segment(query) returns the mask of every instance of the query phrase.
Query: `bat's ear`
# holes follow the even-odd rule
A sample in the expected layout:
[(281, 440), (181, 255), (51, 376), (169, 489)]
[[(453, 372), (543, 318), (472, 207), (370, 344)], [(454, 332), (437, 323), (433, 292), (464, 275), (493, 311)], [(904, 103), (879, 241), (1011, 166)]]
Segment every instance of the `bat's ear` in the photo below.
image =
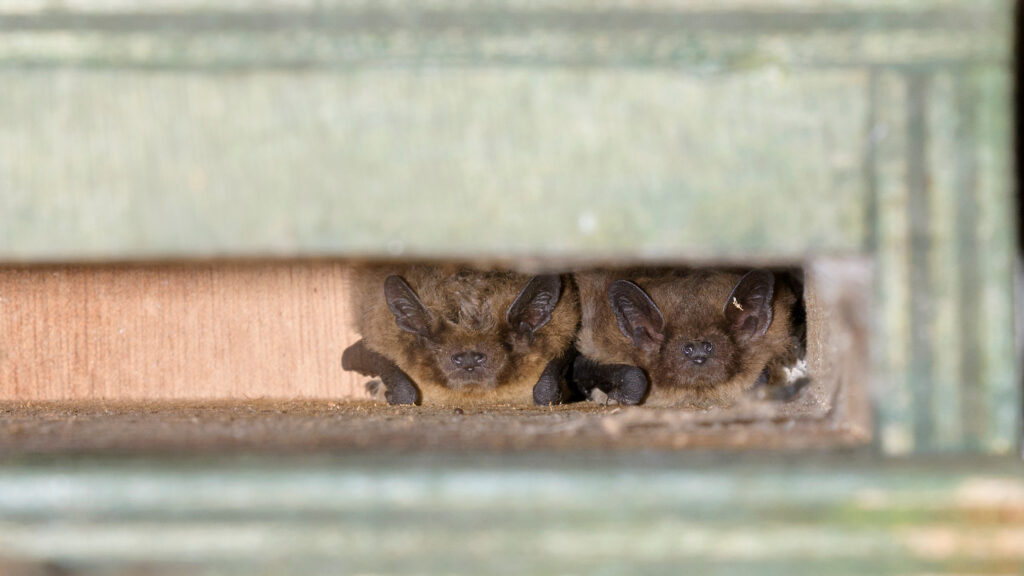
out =
[(388, 308), (394, 315), (397, 326), (407, 332), (426, 337), (430, 335), (431, 316), (412, 289), (400, 276), (392, 275), (386, 278), (384, 285), (384, 293)]
[(533, 277), (519, 294), (506, 313), (506, 319), (510, 326), (520, 334), (532, 334), (548, 323), (559, 300), (562, 288), (562, 281), (559, 275), (544, 275)]
[(639, 348), (649, 353), (658, 350), (664, 340), (665, 321), (661, 311), (655, 303), (642, 288), (632, 282), (624, 280), (619, 280), (611, 284), (608, 291), (609, 301), (617, 320), (620, 331)]
[(765, 334), (772, 321), (773, 315), (772, 303), (774, 292), (775, 279), (771, 272), (764, 270), (755, 270), (748, 273), (737, 283), (725, 304), (724, 313), (726, 319), (740, 337), (750, 339), (757, 338)]

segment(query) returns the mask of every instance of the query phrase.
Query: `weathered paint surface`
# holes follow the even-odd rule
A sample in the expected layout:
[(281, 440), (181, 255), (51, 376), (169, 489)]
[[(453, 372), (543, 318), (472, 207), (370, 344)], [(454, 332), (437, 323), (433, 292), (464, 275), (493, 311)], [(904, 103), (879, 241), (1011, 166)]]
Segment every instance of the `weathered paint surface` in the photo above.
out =
[(862, 235), (862, 197), (853, 182), (860, 169), (858, 142), (866, 107), (858, 98), (842, 105), (859, 87), (860, 72), (819, 71), (804, 77), (766, 69), (708, 82), (669, 70), (373, 69), (347, 73), (262, 71), (220, 74), (101, 70), (0, 70), (0, 188), (0, 259), (130, 258), (222, 255), (547, 256), (672, 256), (750, 252), (794, 256), (813, 246), (848, 252), (857, 247)]
[(1009, 61), (1008, 2), (826, 2), (820, 1), (531, 3), (507, 2), (264, 2), (247, 8), (224, 0), (193, 0), (140, 5), (120, 2), (6, 3), (0, 15), (0, 260), (51, 260), (287, 254), (644, 257), (800, 257), (809, 252), (848, 252), (864, 249), (869, 223), (866, 154), (870, 137), (868, 79), (877, 67), (895, 71), (1002, 67)]
[(1004, 70), (986, 68), (910, 74), (880, 72), (874, 79), (874, 185), (877, 210), (875, 246), (878, 301), (877, 349), (881, 375), (876, 387), (881, 443), (888, 452), (941, 451), (970, 448), (1009, 453), (1017, 445), (1020, 432), (1020, 385), (1014, 373), (1012, 285), (1014, 254), (1009, 135), (1010, 83)]
[(212, 462), (118, 461), (9, 466), (0, 469), (0, 557), (50, 563), (52, 568), (97, 573), (254, 574), (511, 574), (515, 573), (578, 574), (666, 573), (818, 575), (825, 574), (947, 574), (1010, 575), (1024, 569), (1024, 471), (1019, 464), (934, 462), (932, 467), (890, 463), (882, 467), (852, 458), (808, 464), (665, 457), (574, 458), (534, 456), (496, 457), (394, 456), (328, 462), (240, 460)]

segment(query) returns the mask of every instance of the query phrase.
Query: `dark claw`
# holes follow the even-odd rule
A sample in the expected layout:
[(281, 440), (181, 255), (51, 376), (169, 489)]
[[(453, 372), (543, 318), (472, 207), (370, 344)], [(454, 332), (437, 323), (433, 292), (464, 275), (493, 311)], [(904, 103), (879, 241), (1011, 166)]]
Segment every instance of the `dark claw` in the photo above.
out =
[(573, 400), (572, 395), (567, 386), (568, 372), (576, 355), (575, 350), (571, 349), (548, 363), (533, 389), (533, 397), (535, 405), (544, 406), (550, 406), (569, 402)]
[(364, 375), (374, 377), (380, 377), (382, 382), (371, 381), (366, 384), (366, 390), (377, 398), (380, 391), (380, 385), (384, 386), (384, 399), (391, 405), (405, 405), (418, 404), (420, 400), (418, 390), (413, 382), (400, 370), (396, 364), (387, 358), (367, 348), (363, 340), (359, 340), (344, 351), (342, 358), (342, 364), (344, 369), (358, 372)]
[(649, 388), (648, 380), (642, 370), (638, 367), (625, 364), (604, 365), (592, 361), (580, 355), (574, 363), (573, 372), (573, 380), (576, 387), (588, 398), (593, 398), (595, 389), (600, 391), (607, 395), (607, 399), (626, 405), (634, 405), (642, 403), (646, 396)]
[(628, 366), (619, 366), (611, 374), (615, 385), (608, 393), (609, 398), (617, 401), (621, 404), (630, 405), (636, 405), (642, 402), (648, 391), (648, 381), (642, 370), (636, 367)]
[(563, 400), (563, 396), (560, 377), (545, 372), (538, 381), (533, 390), (533, 397), (535, 405), (546, 406), (561, 404)]
[(419, 403), (419, 391), (411, 381), (405, 378), (399, 377), (385, 383), (385, 398), (389, 405), (414, 405)]

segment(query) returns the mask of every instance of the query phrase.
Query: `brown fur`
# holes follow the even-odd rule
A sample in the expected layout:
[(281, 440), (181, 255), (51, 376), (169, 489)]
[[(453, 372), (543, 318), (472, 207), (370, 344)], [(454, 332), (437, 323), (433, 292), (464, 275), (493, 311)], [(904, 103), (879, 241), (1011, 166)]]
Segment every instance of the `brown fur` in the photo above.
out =
[[(783, 377), (781, 369), (794, 361), (799, 353), (799, 341), (793, 334), (790, 316), (797, 298), (786, 283), (776, 276), (772, 306), (773, 318), (765, 334), (746, 345), (734, 337), (722, 311), (730, 295), (743, 274), (721, 271), (697, 271), (644, 269), (628, 271), (596, 271), (575, 274), (580, 295), (582, 318), (576, 345), (582, 355), (601, 364), (629, 364), (641, 368), (649, 378), (650, 390), (645, 405), (687, 405), (700, 407), (731, 404), (742, 393), (751, 388), (766, 366), (771, 374), (769, 384), (776, 384)], [(609, 301), (609, 287), (619, 279), (632, 281), (643, 289), (661, 310), (665, 320), (665, 338), (659, 349), (645, 352), (622, 333)], [(706, 366), (687, 364), (678, 351), (681, 342), (698, 337), (706, 338), (714, 343), (718, 361)]]
[[(533, 404), (532, 390), (547, 364), (570, 349), (579, 321), (579, 309), (576, 291), (568, 277), (563, 278), (561, 295), (548, 323), (538, 330), (531, 341), (526, 342), (513, 338), (506, 317), (506, 312), (530, 280), (531, 276), (505, 271), (483, 271), (455, 265), (412, 265), (408, 266), (369, 266), (357, 268), (351, 276), (353, 300), (353, 326), (362, 336), (367, 347), (391, 360), (416, 383), (422, 395), (422, 403), (457, 406), (469, 404)], [(431, 342), (399, 328), (385, 300), (384, 281), (390, 275), (400, 275), (416, 294), (439, 326), (439, 342)], [(493, 366), (489, 379), (478, 382), (457, 382), (447, 376), (442, 364), (453, 352), (465, 348), (471, 348), (485, 352)]]

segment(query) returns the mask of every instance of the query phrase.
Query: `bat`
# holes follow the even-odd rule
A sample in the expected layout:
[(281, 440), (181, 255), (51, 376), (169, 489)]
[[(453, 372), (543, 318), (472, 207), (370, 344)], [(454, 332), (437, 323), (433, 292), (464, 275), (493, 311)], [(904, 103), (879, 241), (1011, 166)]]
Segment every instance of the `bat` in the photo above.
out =
[(797, 362), (804, 352), (799, 329), (794, 324), (799, 302), (791, 281), (766, 270), (756, 270), (743, 274), (719, 270), (643, 269), (628, 271), (594, 271), (575, 274), (581, 302), (581, 325), (576, 344), (580, 354), (571, 372), (576, 387), (592, 398), (595, 390), (622, 404), (685, 405), (700, 407), (731, 404), (741, 393), (762, 386), (781, 392), (787, 384), (785, 368)]
[[(368, 266), (355, 269), (351, 278), (353, 325), (362, 338), (343, 353), (343, 368), (381, 379), (384, 397), (389, 404), (523, 404), (552, 405), (567, 401), (570, 393), (565, 378), (574, 358), (573, 340), (580, 320), (577, 293), (568, 276), (553, 274), (529, 276), (509, 271), (484, 270), (452, 265), (413, 265), (405, 266)], [(372, 381), (367, 390), (379, 394)]]

